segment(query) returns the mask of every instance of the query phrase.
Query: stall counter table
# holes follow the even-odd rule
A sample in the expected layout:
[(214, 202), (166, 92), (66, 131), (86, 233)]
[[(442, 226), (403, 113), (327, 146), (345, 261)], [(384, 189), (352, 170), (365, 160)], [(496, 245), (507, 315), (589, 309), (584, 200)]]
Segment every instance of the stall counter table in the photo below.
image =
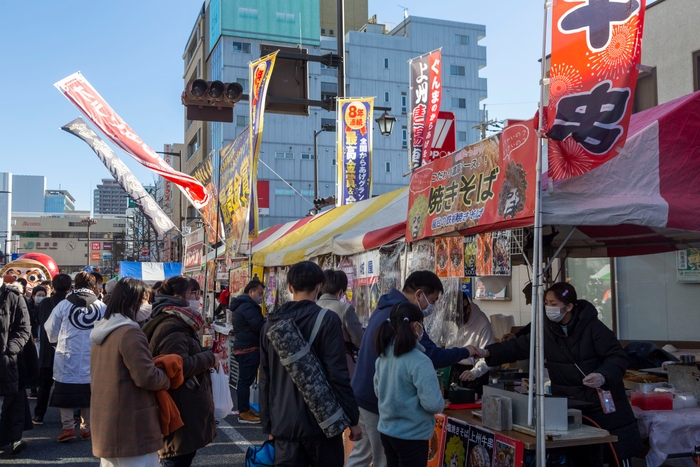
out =
[[(546, 448), (550, 449), (599, 444), (604, 444), (617, 441), (617, 437), (608, 433), (607, 431), (590, 427), (589, 434), (584, 437), (579, 437), (568, 439), (546, 439)], [(452, 418), (466, 422), (467, 424), (479, 427), (483, 427), (481, 419), (473, 415), (471, 410), (445, 410), (444, 414)], [(523, 442), (524, 449), (529, 450), (536, 450), (536, 437), (528, 434), (513, 430), (498, 432), (505, 436)]]
[[(692, 451), (695, 446), (700, 446), (700, 408), (690, 408), (662, 411), (645, 411), (633, 406), (634, 413), (643, 439), (648, 438), (650, 449), (646, 456), (647, 467), (657, 467), (663, 465), (669, 454), (688, 452)], [(677, 466), (686, 466), (693, 467), (697, 464), (689, 458), (676, 459), (667, 463)]]

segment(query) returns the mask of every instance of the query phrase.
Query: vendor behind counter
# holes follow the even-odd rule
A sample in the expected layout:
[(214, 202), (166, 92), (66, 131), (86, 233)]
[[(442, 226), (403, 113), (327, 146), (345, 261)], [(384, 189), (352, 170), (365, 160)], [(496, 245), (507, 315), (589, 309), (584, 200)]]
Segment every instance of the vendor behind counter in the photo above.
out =
[[(551, 381), (553, 395), (586, 401), (594, 404), (589, 408), (583, 410), (583, 414), (589, 417), (604, 429), (617, 436), (618, 440), (613, 446), (621, 463), (642, 451), (641, 438), (633, 412), (625, 393), (623, 380), (628, 364), (628, 358), (613, 332), (597, 319), (597, 311), (592, 304), (584, 300), (578, 300), (574, 287), (567, 283), (561, 282), (553, 285), (545, 292), (545, 309), (547, 317), (544, 328), (544, 356)], [(529, 358), (530, 334), (486, 346), (486, 362), (490, 367)], [(572, 455), (576, 460), (576, 465), (596, 465), (602, 453), (589, 447)], [(602, 407), (598, 389), (611, 392), (616, 412), (606, 413)], [(614, 462), (607, 451), (605, 457), (608, 462)]]
[[(465, 347), (470, 344), (481, 349), (495, 342), (491, 325), (488, 318), (478, 305), (470, 301), (467, 294), (462, 293), (462, 324), (448, 343), (447, 347)], [(482, 359), (475, 362), (473, 358), (469, 358), (454, 366), (453, 371), (457, 370), (456, 377), (451, 380), (458, 379), (463, 382), (462, 386), (475, 390), (478, 394), (482, 394), (483, 386), (488, 384), (490, 366)]]

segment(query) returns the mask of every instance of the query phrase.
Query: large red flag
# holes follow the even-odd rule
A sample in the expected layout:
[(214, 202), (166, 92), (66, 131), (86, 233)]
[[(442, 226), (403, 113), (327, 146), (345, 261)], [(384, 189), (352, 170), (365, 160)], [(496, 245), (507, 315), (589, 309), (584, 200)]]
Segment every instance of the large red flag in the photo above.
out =
[(204, 186), (193, 177), (174, 170), (129, 127), (80, 73), (76, 72), (53, 85), (62, 93), (114, 143), (143, 165), (169, 181), (175, 183), (198, 210), (207, 205), (209, 201), (209, 195)]
[(549, 175), (554, 181), (580, 175), (604, 163), (617, 155), (625, 144), (627, 129), (632, 111), (641, 52), (641, 41), (646, 0), (555, 0), (553, 4), (552, 23), (552, 44), (549, 103), (545, 111), (545, 129), (550, 140), (548, 145)]

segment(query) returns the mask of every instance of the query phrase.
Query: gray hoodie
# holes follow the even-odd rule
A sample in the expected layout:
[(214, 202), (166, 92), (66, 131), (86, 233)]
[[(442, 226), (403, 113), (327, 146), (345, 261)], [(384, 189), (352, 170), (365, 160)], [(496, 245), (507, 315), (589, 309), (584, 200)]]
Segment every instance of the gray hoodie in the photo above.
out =
[(121, 314), (113, 314), (107, 319), (102, 319), (95, 324), (93, 329), (90, 333), (90, 340), (97, 345), (101, 345), (110, 333), (122, 326), (129, 325), (139, 327), (138, 323)]

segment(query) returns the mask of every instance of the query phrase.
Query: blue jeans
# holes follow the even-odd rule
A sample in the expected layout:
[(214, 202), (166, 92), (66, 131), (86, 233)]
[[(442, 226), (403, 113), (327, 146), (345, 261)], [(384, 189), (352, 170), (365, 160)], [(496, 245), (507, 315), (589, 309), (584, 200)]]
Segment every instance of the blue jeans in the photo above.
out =
[(260, 351), (257, 350), (252, 352), (244, 354), (238, 354), (234, 355), (239, 367), (239, 374), (236, 393), (237, 393), (237, 408), (240, 414), (250, 410), (250, 388), (256, 377), (260, 360)]
[(161, 459), (161, 467), (190, 467), (196, 454), (196, 451), (189, 454), (182, 455), (164, 459)]

